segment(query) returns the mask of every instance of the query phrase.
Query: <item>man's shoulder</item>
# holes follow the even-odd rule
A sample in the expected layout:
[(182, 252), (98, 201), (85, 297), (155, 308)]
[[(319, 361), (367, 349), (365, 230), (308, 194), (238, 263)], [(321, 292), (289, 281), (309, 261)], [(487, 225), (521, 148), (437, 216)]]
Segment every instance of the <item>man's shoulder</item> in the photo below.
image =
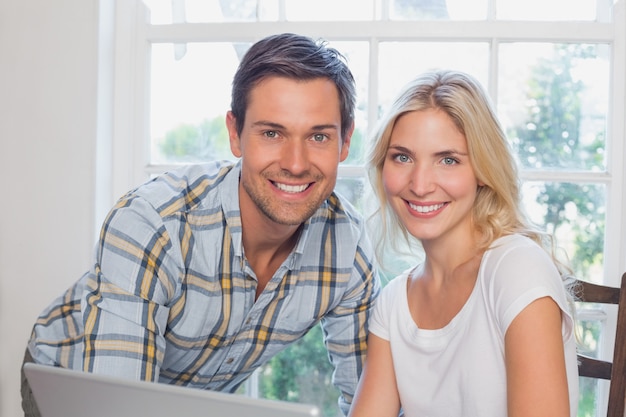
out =
[(188, 211), (207, 203), (207, 198), (213, 191), (217, 190), (224, 181), (228, 174), (235, 167), (235, 163), (231, 161), (216, 161), (207, 163), (182, 166), (168, 171), (147, 182), (128, 193), (124, 199), (140, 198), (145, 200), (163, 215), (173, 211)]
[(347, 199), (334, 191), (324, 202), (310, 219), (307, 223), (311, 233), (315, 236), (321, 236), (326, 232), (331, 229), (327, 226), (332, 225), (333, 233), (342, 243), (346, 247), (350, 246), (347, 242), (353, 242), (356, 246), (364, 237), (365, 232), (363, 218), (361, 214)]
[(349, 200), (336, 191), (334, 191), (327, 199), (325, 203), (322, 207), (322, 213), (330, 217), (339, 218), (345, 218), (347, 221), (356, 225), (360, 225), (363, 221), (363, 217), (359, 211), (355, 208)]
[(231, 161), (214, 161), (200, 164), (187, 165), (164, 173), (157, 178), (167, 185), (171, 188), (177, 190), (186, 190), (195, 188), (199, 186), (210, 187), (218, 185), (235, 166), (235, 162)]

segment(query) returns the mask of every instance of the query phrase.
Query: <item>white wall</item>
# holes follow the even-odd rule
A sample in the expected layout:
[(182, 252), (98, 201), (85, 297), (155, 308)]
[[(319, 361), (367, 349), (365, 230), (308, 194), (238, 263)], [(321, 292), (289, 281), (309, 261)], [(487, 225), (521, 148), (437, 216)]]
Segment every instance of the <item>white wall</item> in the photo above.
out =
[(0, 417), (20, 416), (19, 371), (26, 343), (33, 323), (40, 311), (82, 273), (87, 267), (94, 242), (94, 178), (95, 174), (98, 0), (0, 0), (0, 331)]

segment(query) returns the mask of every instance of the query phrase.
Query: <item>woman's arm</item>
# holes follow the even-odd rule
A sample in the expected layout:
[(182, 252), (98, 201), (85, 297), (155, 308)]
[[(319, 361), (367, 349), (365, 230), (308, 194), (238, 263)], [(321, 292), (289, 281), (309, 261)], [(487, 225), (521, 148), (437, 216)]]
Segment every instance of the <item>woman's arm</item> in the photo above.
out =
[(551, 297), (543, 297), (529, 304), (513, 321), (506, 332), (505, 341), (505, 353), (506, 357), (508, 417), (570, 417), (569, 395), (561, 327), (561, 309)]
[(400, 403), (389, 341), (376, 336), (370, 333), (368, 337), (368, 347), (367, 356), (364, 367), (350, 411), (349, 417), (397, 417), (400, 410)]

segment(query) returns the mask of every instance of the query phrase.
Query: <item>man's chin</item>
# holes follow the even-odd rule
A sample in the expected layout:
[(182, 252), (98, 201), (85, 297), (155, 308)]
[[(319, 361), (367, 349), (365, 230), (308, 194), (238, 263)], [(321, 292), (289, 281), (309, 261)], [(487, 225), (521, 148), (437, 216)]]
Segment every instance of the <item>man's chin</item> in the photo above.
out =
[(270, 218), (275, 223), (286, 226), (297, 226), (305, 222), (314, 215), (317, 210), (318, 205), (314, 208), (291, 208), (287, 207), (283, 207), (270, 213), (266, 212), (266, 216)]
[(285, 226), (298, 226), (307, 221), (311, 216), (303, 216), (299, 217), (289, 216), (280, 216), (274, 215), (270, 217), (273, 222)]

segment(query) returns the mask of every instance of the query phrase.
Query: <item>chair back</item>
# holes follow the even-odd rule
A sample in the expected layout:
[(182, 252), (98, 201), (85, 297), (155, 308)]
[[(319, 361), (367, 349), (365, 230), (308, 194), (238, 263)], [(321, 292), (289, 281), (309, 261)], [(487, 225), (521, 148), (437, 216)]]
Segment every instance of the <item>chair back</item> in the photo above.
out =
[(622, 276), (620, 288), (604, 286), (580, 280), (574, 283), (575, 292), (577, 302), (608, 304), (614, 304), (618, 306), (617, 323), (613, 357), (612, 361), (600, 360), (578, 353), (578, 367), (580, 376), (610, 380), (607, 417), (624, 417), (626, 405), (626, 298), (626, 272)]

